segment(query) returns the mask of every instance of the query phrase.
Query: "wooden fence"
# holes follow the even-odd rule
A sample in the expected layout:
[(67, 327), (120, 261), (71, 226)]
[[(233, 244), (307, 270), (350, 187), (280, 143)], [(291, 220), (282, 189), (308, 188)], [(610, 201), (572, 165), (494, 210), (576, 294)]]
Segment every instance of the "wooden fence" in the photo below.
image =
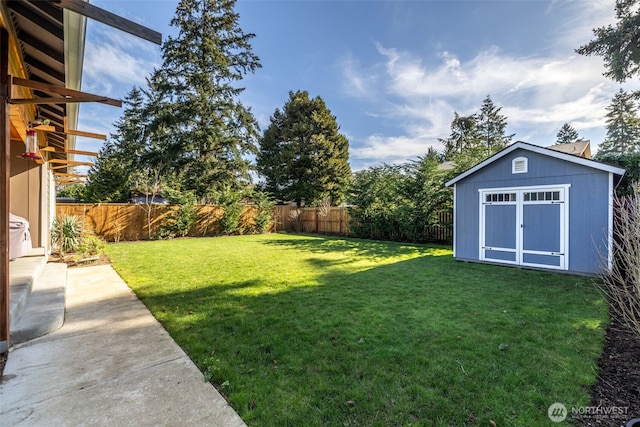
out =
[[(128, 241), (149, 239), (167, 219), (169, 215), (177, 210), (178, 206), (135, 204), (58, 204), (56, 208), (57, 215), (74, 215), (81, 219), (85, 232), (92, 233), (108, 241)], [(335, 235), (350, 235), (350, 216), (346, 207), (333, 207), (326, 209), (316, 207), (298, 208), (294, 206), (279, 206), (274, 207), (274, 218), (271, 229), (275, 231), (296, 231)], [(218, 221), (222, 215), (222, 208), (214, 205), (202, 205), (197, 208), (196, 222), (187, 235), (192, 236), (211, 236), (219, 234)], [(451, 243), (453, 234), (451, 213), (446, 212), (439, 215), (440, 224), (431, 228), (433, 241)], [(254, 225), (253, 218), (255, 206), (247, 205), (243, 211), (240, 227), (247, 232), (252, 231)]]
[[(167, 219), (169, 215), (177, 210), (178, 206), (135, 204), (56, 204), (56, 215), (73, 215), (80, 218), (85, 232), (92, 233), (108, 241), (128, 241), (149, 239)], [(189, 236), (211, 236), (219, 234), (218, 221), (222, 215), (222, 208), (212, 205), (203, 205), (198, 207), (195, 224), (188, 233)], [(248, 205), (243, 212), (240, 224), (241, 228), (249, 231), (253, 226), (253, 211), (255, 207)]]
[(294, 206), (285, 206), (279, 205), (275, 207), (274, 230), (299, 231), (324, 234), (346, 235), (350, 233), (349, 224), (350, 217), (345, 207), (331, 207), (326, 209), (318, 207), (314, 207), (298, 208)]

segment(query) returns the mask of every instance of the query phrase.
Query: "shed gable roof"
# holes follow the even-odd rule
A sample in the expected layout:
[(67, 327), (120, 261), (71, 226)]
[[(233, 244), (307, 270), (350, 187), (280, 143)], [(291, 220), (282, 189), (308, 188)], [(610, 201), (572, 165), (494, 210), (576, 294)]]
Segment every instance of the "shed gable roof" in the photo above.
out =
[(625, 169), (592, 160), (574, 155), (519, 141), (502, 150), (448, 181), (445, 185), (450, 186), (462, 180), (488, 165), (498, 160), (516, 150), (520, 149), (536, 153), (599, 170), (615, 174), (621, 176), (625, 174)]

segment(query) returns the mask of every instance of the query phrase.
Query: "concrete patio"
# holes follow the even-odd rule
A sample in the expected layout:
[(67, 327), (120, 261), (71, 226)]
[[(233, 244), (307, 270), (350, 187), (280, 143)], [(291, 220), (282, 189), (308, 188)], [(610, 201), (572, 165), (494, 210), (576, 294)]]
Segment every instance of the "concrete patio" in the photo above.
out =
[[(0, 417), (3, 425), (72, 426), (90, 425), (95, 426), (242, 426), (246, 425), (212, 385), (204, 381), (203, 375), (110, 266), (104, 265), (66, 269), (66, 264), (42, 264), (40, 274), (32, 273), (31, 293), (25, 301), (16, 301), (23, 313), (18, 316), (17, 327), (11, 334), (17, 338), (10, 350), (0, 386)], [(33, 340), (30, 335), (42, 335), (42, 325), (47, 325), (45, 329), (58, 329)], [(65, 323), (56, 327), (61, 312)]]

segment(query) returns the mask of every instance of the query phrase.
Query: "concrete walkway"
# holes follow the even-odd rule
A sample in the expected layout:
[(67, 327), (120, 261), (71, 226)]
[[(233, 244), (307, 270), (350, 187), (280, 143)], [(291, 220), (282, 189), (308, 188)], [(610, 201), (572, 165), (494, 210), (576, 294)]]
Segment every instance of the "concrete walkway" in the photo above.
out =
[(66, 293), (66, 314), (64, 325), (54, 332), (11, 348), (0, 388), (0, 424), (10, 426), (245, 426), (243, 422), (217, 391), (203, 379), (203, 375), (110, 266), (104, 265), (69, 269)]

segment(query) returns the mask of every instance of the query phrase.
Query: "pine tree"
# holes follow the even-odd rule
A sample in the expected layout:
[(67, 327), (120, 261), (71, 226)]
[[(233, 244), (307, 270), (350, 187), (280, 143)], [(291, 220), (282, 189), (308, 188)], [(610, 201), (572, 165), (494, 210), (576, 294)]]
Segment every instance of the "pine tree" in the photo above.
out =
[(507, 121), (506, 117), (500, 114), (502, 107), (496, 107), (488, 94), (483, 102), (479, 112), (468, 116), (461, 116), (456, 112), (451, 125), (451, 133), (448, 139), (438, 139), (444, 146), (444, 160), (455, 161), (457, 170), (464, 170), (494, 154), (510, 143), (515, 134), (507, 135), (505, 132)]
[(146, 121), (143, 103), (143, 94), (139, 88), (135, 87), (127, 95), (124, 100), (125, 108), (122, 116), (115, 124), (116, 132), (110, 136), (110, 140), (101, 149), (95, 163), (89, 170), (85, 193), (86, 200), (90, 202), (129, 202), (130, 192), (141, 167), (141, 161), (145, 148), (145, 139), (144, 134)]
[(503, 107), (496, 107), (488, 94), (482, 104), (478, 117), (477, 125), (481, 140), (485, 147), (485, 153), (487, 157), (494, 154), (509, 144), (515, 134), (507, 135), (505, 132), (507, 124), (506, 116), (499, 114)]
[(607, 108), (606, 120), (607, 126), (607, 136), (600, 146), (596, 157), (600, 158), (604, 156), (613, 154), (617, 155), (621, 155), (638, 152), (640, 148), (640, 119), (638, 116), (638, 109), (635, 103), (635, 95), (621, 90), (614, 96), (611, 103)]
[(131, 178), (131, 170), (120, 161), (121, 157), (119, 153), (116, 149), (112, 141), (107, 141), (100, 150), (97, 158), (93, 166), (89, 169), (87, 181), (85, 186), (84, 199), (86, 202), (95, 203), (101, 202), (122, 203), (129, 201), (132, 181)]
[(574, 128), (568, 123), (564, 123), (560, 130), (558, 131), (557, 135), (557, 139), (555, 145), (572, 143), (578, 141), (580, 138), (578, 133), (575, 128)]
[[(451, 130), (449, 138), (439, 140), (444, 146), (444, 159), (451, 161), (456, 160), (460, 155), (473, 151), (477, 151), (477, 147), (481, 144), (480, 139), (481, 137), (479, 132), (477, 115), (475, 114), (468, 116), (461, 116), (456, 112), (454, 112), (454, 118), (450, 126)], [(472, 156), (477, 158), (477, 155)]]
[(158, 93), (150, 111), (154, 118), (152, 130), (169, 136), (159, 142), (175, 155), (171, 167), (183, 190), (194, 190), (198, 198), (206, 198), (208, 194), (230, 187), (239, 189), (248, 184), (250, 163), (246, 156), (257, 151), (258, 125), (249, 108), (243, 105), (237, 98), (244, 89), (235, 85), (248, 73), (253, 73), (260, 66), (258, 57), (252, 53), (250, 41), (255, 35), (243, 33), (239, 25), (239, 16), (234, 10), (235, 0), (181, 0), (170, 24), (181, 30), (176, 38), (169, 37), (163, 46), (163, 64), (151, 79)]
[(638, 42), (640, 38), (640, 11), (637, 0), (616, 0), (616, 17), (618, 21), (615, 26), (601, 27), (593, 30), (595, 39), (577, 49), (576, 52), (583, 55), (597, 55), (602, 56), (608, 69), (604, 74), (615, 81), (622, 82), (631, 77), (640, 73), (640, 46)]
[(261, 140), (257, 161), (258, 172), (265, 178), (265, 190), (282, 200), (296, 200), (299, 206), (302, 200), (310, 205), (319, 203), (324, 198), (329, 197), (334, 205), (344, 201), (344, 192), (352, 173), (348, 161), (348, 140), (340, 133), (336, 119), (319, 96), (310, 100), (307, 91), (289, 92), (289, 98), (282, 111), (277, 108)]

